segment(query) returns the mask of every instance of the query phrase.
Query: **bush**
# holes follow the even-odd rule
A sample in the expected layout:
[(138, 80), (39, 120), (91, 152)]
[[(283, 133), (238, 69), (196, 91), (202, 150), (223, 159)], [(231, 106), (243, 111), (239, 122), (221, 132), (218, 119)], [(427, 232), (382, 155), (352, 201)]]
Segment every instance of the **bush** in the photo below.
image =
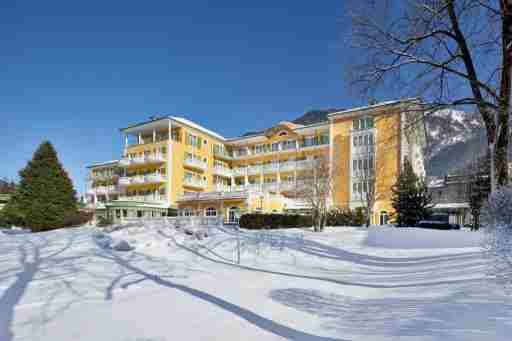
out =
[(102, 216), (99, 216), (97, 220), (97, 224), (95, 224), (99, 227), (104, 227), (108, 226), (113, 225), (114, 222), (112, 217), (110, 216), (106, 217)]
[(239, 224), (241, 228), (252, 229), (270, 229), (285, 228), (308, 227), (312, 226), (312, 220), (311, 216), (300, 215), (294, 214), (266, 214), (254, 213), (252, 214), (245, 214), (240, 217)]
[(362, 225), (364, 220), (364, 216), (362, 216), (356, 212), (348, 209), (337, 208), (330, 211), (327, 216), (327, 226), (358, 226)]
[(83, 225), (92, 220), (93, 216), (93, 212), (83, 211), (77, 211), (66, 215), (64, 218), (64, 227), (71, 227)]

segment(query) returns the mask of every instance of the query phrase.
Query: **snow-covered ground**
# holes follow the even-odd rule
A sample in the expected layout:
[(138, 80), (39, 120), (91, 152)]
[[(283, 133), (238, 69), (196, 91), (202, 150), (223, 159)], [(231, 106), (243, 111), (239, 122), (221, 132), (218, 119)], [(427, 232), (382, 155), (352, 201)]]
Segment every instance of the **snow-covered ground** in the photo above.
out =
[[(80, 340), (158, 341), (169, 340), (497, 340), (509, 340), (512, 330), (512, 301), (499, 286), (485, 279), (488, 260), (479, 248), (481, 235), (464, 231), (437, 231), (409, 229), (392, 229), (332, 228), (323, 233), (295, 230), (262, 233), (243, 231), (239, 236), (232, 230), (211, 229), (209, 237), (199, 241), (172, 228), (156, 225), (123, 229), (106, 235), (88, 227), (35, 234), (0, 235), (0, 341), (25, 340), (57, 341)], [(130, 251), (115, 251), (112, 247), (125, 240), (134, 248)], [(238, 241), (241, 246), (240, 264), (236, 264)]]

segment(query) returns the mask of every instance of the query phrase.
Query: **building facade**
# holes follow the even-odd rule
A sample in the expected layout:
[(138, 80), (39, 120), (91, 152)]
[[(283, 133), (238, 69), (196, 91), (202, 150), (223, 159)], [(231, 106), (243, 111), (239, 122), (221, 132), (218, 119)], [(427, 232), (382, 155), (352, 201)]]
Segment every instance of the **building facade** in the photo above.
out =
[(281, 122), (264, 131), (235, 138), (227, 138), (182, 117), (165, 116), (121, 129), (125, 137), (124, 151), (121, 160), (89, 166), (89, 183), (88, 200), (92, 208), (109, 213), (116, 219), (159, 216), (174, 212), (187, 216), (223, 216), (228, 222), (235, 222), (243, 212), (305, 212), (309, 206), (297, 194), (297, 184), (305, 173), (310, 171), (320, 159), (328, 160), (332, 183), (331, 206), (354, 209), (365, 205), (365, 191), (374, 185), (376, 194), (372, 223), (385, 223), (392, 209), (390, 202), (390, 186), (394, 184), (405, 159), (409, 159), (418, 175), (424, 176), (423, 152), (426, 141), (420, 101), (414, 99), (374, 104), (370, 106), (334, 112), (306, 125), (289, 122)]
[(462, 226), (472, 223), (472, 219), (469, 201), (470, 188), (469, 179), (467, 176), (459, 175), (448, 175), (441, 178), (431, 180), (428, 189), (433, 203), (432, 211), (437, 217), (442, 216), (451, 224), (458, 224)]

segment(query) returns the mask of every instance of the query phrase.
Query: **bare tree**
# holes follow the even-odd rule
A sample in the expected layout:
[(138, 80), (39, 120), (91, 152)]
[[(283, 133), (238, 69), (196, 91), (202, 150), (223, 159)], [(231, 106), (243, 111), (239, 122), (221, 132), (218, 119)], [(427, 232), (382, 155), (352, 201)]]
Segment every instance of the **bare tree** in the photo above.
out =
[(323, 231), (326, 221), (328, 211), (332, 200), (333, 183), (329, 156), (323, 154), (312, 160), (308, 168), (302, 172), (296, 182), (296, 199), (304, 201), (310, 208), (312, 214), (314, 230), (317, 232)]
[(487, 143), (491, 159), (491, 176), (492, 190), (508, 183), (507, 150), (509, 139), (509, 125), (511, 93), (512, 33), (512, 0), (420, 0), (392, 1), (358, 0), (350, 3), (352, 15), (353, 43), (362, 50), (351, 69), (351, 84), (371, 97), (378, 88), (393, 90), (402, 96), (422, 96), (428, 112), (450, 107), (458, 107), (476, 110), (481, 115), (487, 134)]
[(490, 169), (489, 164), (489, 157), (487, 155), (475, 159), (470, 164), (465, 171), (466, 175), (468, 178), (468, 190), (467, 192), (468, 200), (473, 222), (471, 229), (473, 231), (479, 230), (480, 225), (480, 217), (482, 208), (489, 195), (490, 189), (490, 182), (489, 173)]

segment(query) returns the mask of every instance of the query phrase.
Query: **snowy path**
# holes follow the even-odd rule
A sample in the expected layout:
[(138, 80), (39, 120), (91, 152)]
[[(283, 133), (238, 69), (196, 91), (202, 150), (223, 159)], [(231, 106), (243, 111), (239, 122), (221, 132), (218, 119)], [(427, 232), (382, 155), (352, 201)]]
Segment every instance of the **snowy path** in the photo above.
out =
[[(278, 247), (257, 241), (253, 232), (242, 232), (241, 265), (235, 264), (236, 233), (226, 230), (199, 242), (171, 229), (153, 227), (127, 229), (112, 233), (112, 237), (125, 239), (136, 248), (131, 252), (118, 252), (100, 247), (92, 230), (85, 228), (14, 236), (0, 235), (0, 340), (108, 340), (131, 341), (198, 340), (479, 340), (506, 340), (512, 332), (512, 300), (504, 295), (503, 290), (484, 278), (488, 262), (475, 242), (463, 232), (454, 231), (447, 235), (431, 230), (426, 237), (445, 239), (444, 247), (429, 247), (428, 239), (421, 235), (421, 248), (406, 248), (385, 238), (362, 229), (342, 228), (319, 234), (304, 232), (304, 241), (296, 239), (297, 230), (279, 234), (283, 244)], [(446, 237), (453, 238), (455, 245), (446, 245)]]

